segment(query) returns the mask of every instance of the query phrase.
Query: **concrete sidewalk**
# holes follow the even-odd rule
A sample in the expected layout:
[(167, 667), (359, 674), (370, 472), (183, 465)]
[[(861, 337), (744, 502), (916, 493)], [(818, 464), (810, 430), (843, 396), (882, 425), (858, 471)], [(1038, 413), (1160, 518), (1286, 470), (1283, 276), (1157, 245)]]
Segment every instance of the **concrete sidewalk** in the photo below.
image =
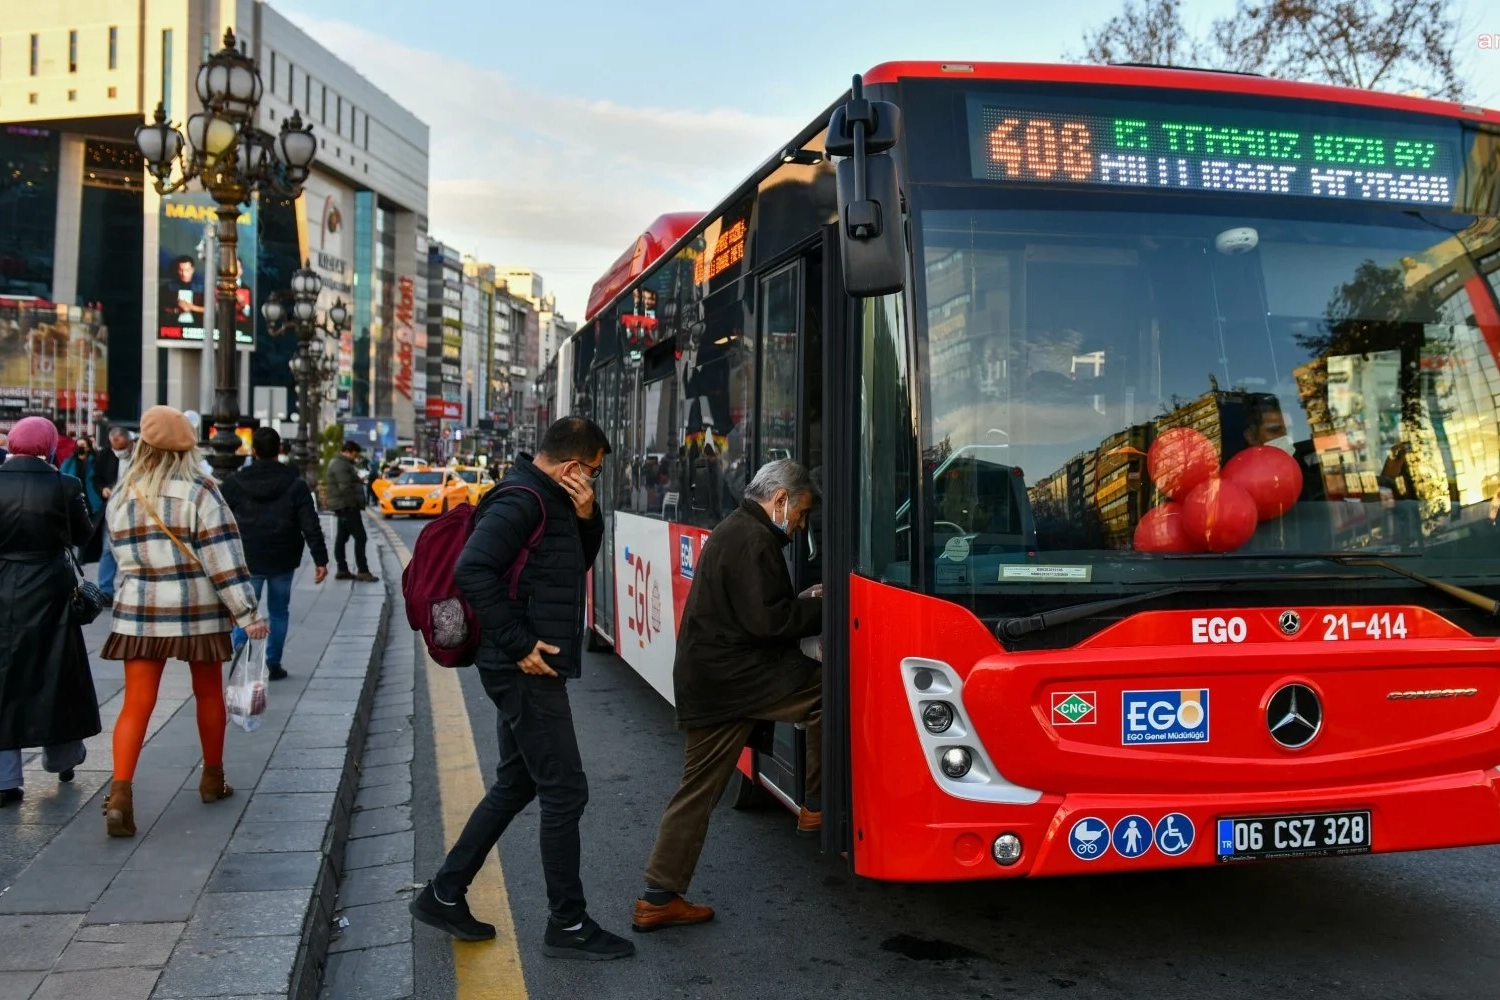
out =
[[(261, 729), (249, 735), (230, 725), (224, 763), (235, 796), (206, 806), (196, 794), (201, 761), (188, 672), (184, 664), (169, 664), (134, 783), (136, 838), (106, 838), (101, 803), (111, 772), (110, 731), (120, 708), (123, 665), (96, 657), (110, 628), (106, 614), (86, 630), (105, 732), (88, 741), (89, 757), (68, 786), (41, 770), (39, 754), (27, 759), (25, 802), (0, 810), (0, 995), (3, 1000), (138, 1000), (191, 997), (309, 997), (316, 994), (329, 941), (334, 902), (358, 779), (358, 761), (371, 711), (390, 606), (387, 585), (313, 584), (311, 563), (306, 561), (296, 577), (291, 605), (291, 631), (283, 662), (292, 677), (272, 685)], [(385, 537), (371, 530), (372, 563), (380, 566)], [(331, 541), (332, 518), (323, 521)]]

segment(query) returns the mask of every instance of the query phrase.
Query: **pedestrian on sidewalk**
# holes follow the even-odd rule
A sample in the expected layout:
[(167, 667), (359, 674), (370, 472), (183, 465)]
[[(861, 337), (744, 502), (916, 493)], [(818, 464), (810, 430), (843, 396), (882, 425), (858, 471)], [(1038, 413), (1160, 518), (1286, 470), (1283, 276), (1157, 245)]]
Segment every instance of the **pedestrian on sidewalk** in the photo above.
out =
[(17, 422), (9, 435), (9, 455), (0, 468), (0, 807), (23, 798), (22, 748), (43, 747), (43, 767), (67, 783), (87, 755), (83, 740), (101, 732), (97, 699), (81, 627), (70, 611), (77, 580), (68, 547), (85, 543), (93, 529), (80, 482), (53, 467), (59, 435), (49, 419), (29, 416)]
[[(369, 571), (366, 552), (367, 538), (363, 521), (365, 502), (364, 487), (355, 464), (363, 447), (351, 438), (343, 444), (340, 454), (332, 459), (327, 469), (326, 500), (327, 507), (334, 512), (337, 524), (334, 553), (337, 564), (336, 580), (354, 580), (358, 582), (378, 582), (378, 578)], [(350, 574), (345, 556), (345, 544), (352, 537), (358, 574)]]
[[(295, 570), (301, 565), (305, 543), (311, 551), (315, 569), (315, 583), (322, 584), (327, 576), (328, 554), (321, 524), (308, 486), (296, 469), (280, 462), (281, 435), (273, 428), (259, 428), (252, 433), (252, 465), (231, 474), (221, 487), (222, 495), (236, 517), (257, 601), (266, 592), (270, 635), (266, 650), (266, 661), (271, 681), (287, 678), (282, 659), (289, 625), (289, 606)], [(245, 641), (245, 633), (237, 627), (231, 637), (236, 651)]]
[(813, 834), (821, 830), (821, 664), (801, 652), (800, 641), (821, 632), (821, 587), (796, 595), (783, 551), (807, 520), (818, 491), (805, 468), (791, 459), (779, 459), (761, 467), (745, 490), (743, 502), (713, 532), (700, 553), (679, 631), (673, 675), (677, 725), (685, 731), (685, 761), (681, 783), (666, 808), (645, 873), (646, 890), (634, 904), (633, 929), (641, 931), (706, 922), (714, 916), (712, 908), (683, 899), (701, 853), (714, 806), (721, 797), (758, 720), (806, 723), (805, 789), (797, 823), (798, 833)]
[(93, 477), (98, 458), (92, 438), (85, 435), (78, 438), (72, 455), (61, 463), (62, 474), (76, 477), (83, 486), (94, 529), (87, 541), (78, 547), (78, 561), (85, 565), (99, 561), (102, 549), (104, 499), (99, 494)]
[[(93, 473), (96, 490), (106, 504), (128, 472), (134, 451), (134, 444), (131, 434), (121, 426), (112, 426), (108, 432), (108, 448), (100, 453)], [(98, 573), (98, 585), (106, 600), (106, 606), (112, 606), (116, 583), (117, 565), (112, 549), (107, 517), (102, 528), (101, 548)]]
[[(609, 446), (603, 431), (591, 420), (569, 416), (548, 428), (537, 456), (519, 455), (509, 475), (483, 499), (474, 516), (474, 529), (455, 567), (454, 580), (477, 616), (483, 635), (475, 662), (483, 686), (497, 708), (500, 758), (496, 781), (476, 808), (435, 877), (409, 905), (415, 918), (465, 941), (493, 939), (496, 928), (473, 917), (466, 902), (467, 889), (513, 818), (535, 798), (541, 806), (540, 843), (550, 911), (543, 952), (550, 957), (606, 961), (635, 954), (633, 944), (601, 928), (587, 914), (580, 869), (579, 822), (589, 797), (566, 688), (567, 679), (581, 676), (584, 581), (603, 540), (604, 522), (595, 503), (594, 486)], [(511, 599), (507, 575), (539, 526), (544, 532), (522, 568), (516, 600)]]
[(156, 405), (144, 413), (133, 459), (108, 508), (109, 527), (119, 566), (119, 596), (115, 604), (112, 631), (103, 648), (103, 658), (124, 661), (124, 702), (113, 732), (114, 778), (105, 807), (107, 833), (119, 837), (134, 836), (132, 782), (167, 659), (189, 662), (204, 766), (199, 788), (202, 801), (208, 804), (233, 794), (223, 772), (223, 747), (227, 720), (222, 663), (232, 655), (231, 626), (241, 625), (250, 639), (265, 639), (269, 626), (257, 615), (256, 600), (234, 516), (213, 481), (198, 469), (197, 437), (181, 411)]

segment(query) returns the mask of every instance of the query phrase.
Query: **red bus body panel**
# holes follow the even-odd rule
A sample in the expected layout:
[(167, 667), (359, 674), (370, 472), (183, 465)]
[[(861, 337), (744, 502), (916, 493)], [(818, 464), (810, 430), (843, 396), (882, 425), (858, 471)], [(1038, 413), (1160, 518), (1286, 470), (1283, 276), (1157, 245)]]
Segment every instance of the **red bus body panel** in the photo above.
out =
[[(1150, 612), (1132, 616), (1071, 649), (1008, 654), (978, 619), (958, 605), (855, 577), (851, 579), (851, 743), (856, 872), (878, 879), (918, 880), (1061, 874), (1214, 864), (1216, 818), (1369, 809), (1374, 853), (1500, 842), (1500, 652), (1494, 639), (1473, 637), (1423, 608), (1295, 608), (1304, 625), (1291, 637), (1278, 628), (1279, 609)], [(908, 655), (944, 662), (963, 678), (963, 703), (977, 739), (1006, 781), (1042, 792), (1031, 806), (957, 799), (933, 780), (903, 684), (901, 660)], [(1173, 858), (1154, 850), (1132, 860), (1108, 851), (1096, 860), (1080, 860), (1068, 847), (1072, 820), (1089, 815), (1109, 824), (1134, 813), (1153, 819), (1171, 812), (1187, 815), (1198, 832), (1190, 849)], [(1142, 746), (1122, 744), (1123, 692), (1196, 689), (1209, 689), (1209, 742)], [(1288, 682), (1306, 683), (1322, 696), (1325, 723), (1317, 736), (1301, 750), (1286, 750), (1269, 737), (1265, 708), (1272, 692)], [(1372, 615), (1404, 615), (1406, 639), (1328, 639), (1327, 616), (1365, 622)], [(1094, 694), (1098, 718), (1089, 725), (1052, 725), (1052, 695), (1076, 691)], [(1195, 621), (1237, 618), (1246, 626), (1240, 642), (1193, 642)], [(1006, 831), (1021, 836), (1023, 857), (1005, 868), (991, 860), (990, 844)], [(1393, 691), (1478, 689), (1468, 696), (1391, 699)]]

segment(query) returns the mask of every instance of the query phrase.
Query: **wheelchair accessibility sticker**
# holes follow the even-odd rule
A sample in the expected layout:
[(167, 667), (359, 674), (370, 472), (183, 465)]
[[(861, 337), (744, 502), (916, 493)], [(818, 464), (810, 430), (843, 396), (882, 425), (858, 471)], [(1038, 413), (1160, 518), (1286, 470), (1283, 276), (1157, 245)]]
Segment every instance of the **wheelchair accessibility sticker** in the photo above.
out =
[(1084, 817), (1075, 823), (1069, 832), (1069, 845), (1073, 854), (1081, 860), (1089, 861), (1096, 860), (1108, 852), (1110, 848), (1110, 827), (1102, 821), (1094, 817)]
[(1156, 823), (1154, 830), (1154, 840), (1156, 848), (1166, 856), (1178, 856), (1186, 852), (1192, 845), (1195, 831), (1191, 819), (1180, 813), (1169, 813)]

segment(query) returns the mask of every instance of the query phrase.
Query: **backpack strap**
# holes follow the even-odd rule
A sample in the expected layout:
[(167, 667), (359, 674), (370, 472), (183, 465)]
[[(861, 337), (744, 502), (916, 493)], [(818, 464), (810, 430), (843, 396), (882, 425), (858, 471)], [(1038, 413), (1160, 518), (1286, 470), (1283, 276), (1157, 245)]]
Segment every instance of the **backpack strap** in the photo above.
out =
[(507, 573), (509, 600), (518, 600), (519, 581), (530, 555), (538, 546), (544, 534), (546, 526), (546, 514), (545, 503), (539, 493), (530, 487), (518, 484), (514, 484), (507, 486), (497, 486), (491, 494), (514, 491), (523, 491), (532, 495), (537, 502), (540, 515), (538, 523)]

